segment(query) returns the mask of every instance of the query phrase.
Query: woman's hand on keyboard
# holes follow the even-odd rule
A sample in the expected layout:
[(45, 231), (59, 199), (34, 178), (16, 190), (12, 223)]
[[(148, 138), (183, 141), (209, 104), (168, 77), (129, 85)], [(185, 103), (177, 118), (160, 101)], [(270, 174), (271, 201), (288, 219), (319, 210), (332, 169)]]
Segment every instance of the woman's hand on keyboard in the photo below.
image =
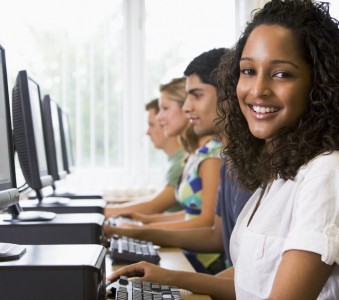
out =
[(136, 277), (141, 280), (144, 281), (156, 282), (160, 284), (173, 285), (172, 279), (175, 276), (170, 276), (176, 272), (174, 271), (168, 270), (160, 267), (156, 265), (149, 263), (143, 261), (135, 264), (129, 265), (118, 270), (114, 272), (109, 276), (107, 277), (107, 281), (114, 281), (121, 276)]
[(122, 217), (130, 218), (134, 220), (139, 221), (145, 224), (147, 224), (153, 222), (152, 215), (149, 215), (137, 212), (131, 212), (127, 213), (121, 214)]
[(131, 229), (140, 228), (140, 225), (138, 225), (127, 223), (123, 223), (119, 226), (120, 228)]

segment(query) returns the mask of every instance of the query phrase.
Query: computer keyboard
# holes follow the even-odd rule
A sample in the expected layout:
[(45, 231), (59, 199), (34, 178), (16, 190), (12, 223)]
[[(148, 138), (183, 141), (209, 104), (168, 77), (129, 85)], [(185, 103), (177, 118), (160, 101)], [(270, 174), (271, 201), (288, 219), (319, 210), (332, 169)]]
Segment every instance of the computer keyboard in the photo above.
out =
[(106, 224), (111, 226), (115, 226), (117, 227), (124, 223), (135, 225), (139, 225), (140, 226), (144, 224), (140, 221), (134, 220), (130, 218), (120, 216), (116, 216), (114, 217), (110, 217), (106, 219)]
[(141, 261), (146, 261), (155, 264), (159, 264), (160, 258), (158, 251), (154, 247), (152, 242), (135, 239), (123, 236), (121, 237), (113, 236), (110, 241), (110, 253), (112, 261), (112, 264), (123, 263), (133, 263)]
[(107, 299), (124, 300), (166, 300), (164, 299), (182, 300), (180, 291), (177, 287), (164, 285), (158, 285), (160, 284), (135, 279), (132, 281), (128, 281), (128, 278), (122, 275), (118, 280), (113, 283), (109, 284), (106, 289)]

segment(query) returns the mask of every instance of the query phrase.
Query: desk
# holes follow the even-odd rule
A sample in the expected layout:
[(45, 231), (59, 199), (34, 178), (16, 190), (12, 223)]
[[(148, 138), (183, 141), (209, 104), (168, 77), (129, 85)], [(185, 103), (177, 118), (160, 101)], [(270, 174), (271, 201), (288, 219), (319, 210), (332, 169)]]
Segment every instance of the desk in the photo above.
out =
[[(160, 262), (160, 266), (167, 269), (186, 271), (191, 272), (195, 272), (195, 270), (182, 252), (182, 250), (178, 248), (161, 248), (158, 250), (161, 258)], [(211, 300), (210, 296), (204, 295), (197, 295), (187, 292), (187, 295), (185, 295), (186, 291), (183, 291), (183, 299), (192, 300)], [(123, 265), (112, 265), (112, 261), (108, 255), (106, 258), (106, 272), (107, 276), (110, 275), (112, 271), (116, 270), (122, 267)]]

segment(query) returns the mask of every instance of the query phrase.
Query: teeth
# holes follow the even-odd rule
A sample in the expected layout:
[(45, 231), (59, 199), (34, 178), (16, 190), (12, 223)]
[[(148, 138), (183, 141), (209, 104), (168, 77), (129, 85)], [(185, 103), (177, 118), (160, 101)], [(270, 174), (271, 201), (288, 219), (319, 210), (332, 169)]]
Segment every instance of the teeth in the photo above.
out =
[(278, 109), (274, 107), (265, 107), (257, 106), (253, 106), (253, 110), (258, 113), (264, 114), (265, 113), (270, 113), (278, 111)]

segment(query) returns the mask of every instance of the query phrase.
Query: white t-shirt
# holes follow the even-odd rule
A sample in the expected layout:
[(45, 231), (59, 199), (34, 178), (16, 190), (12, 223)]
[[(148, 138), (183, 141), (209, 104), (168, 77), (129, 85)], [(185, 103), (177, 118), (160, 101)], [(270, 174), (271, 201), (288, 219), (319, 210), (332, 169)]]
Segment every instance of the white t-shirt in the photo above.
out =
[(318, 156), (300, 169), (295, 179), (286, 181), (281, 179), (275, 180), (270, 187), (266, 189), (259, 206), (249, 226), (246, 226), (260, 196), (261, 188), (256, 191), (245, 206), (238, 218), (231, 239), (230, 251), (235, 268), (235, 287), (238, 300), (249, 299), (266, 299), (270, 294), (275, 276), (284, 252), (290, 249), (296, 249), (308, 251), (320, 254), (322, 261), (328, 264), (335, 263), (335, 267), (331, 275), (318, 298), (322, 300), (338, 299), (339, 295), (339, 165), (339, 150), (331, 154)]

